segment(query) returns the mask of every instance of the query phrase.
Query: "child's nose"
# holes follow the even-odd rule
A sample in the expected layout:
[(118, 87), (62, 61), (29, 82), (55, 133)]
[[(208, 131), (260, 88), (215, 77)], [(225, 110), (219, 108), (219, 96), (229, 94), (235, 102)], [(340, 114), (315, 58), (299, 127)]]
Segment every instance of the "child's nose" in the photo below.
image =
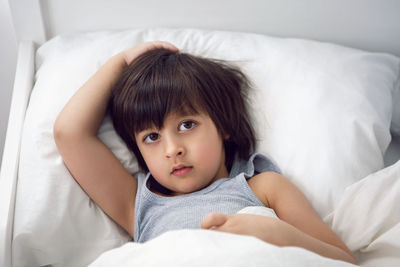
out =
[(165, 153), (167, 158), (170, 158), (178, 156), (183, 156), (185, 153), (184, 145), (177, 139), (179, 138), (170, 137), (164, 139), (166, 144), (165, 145)]

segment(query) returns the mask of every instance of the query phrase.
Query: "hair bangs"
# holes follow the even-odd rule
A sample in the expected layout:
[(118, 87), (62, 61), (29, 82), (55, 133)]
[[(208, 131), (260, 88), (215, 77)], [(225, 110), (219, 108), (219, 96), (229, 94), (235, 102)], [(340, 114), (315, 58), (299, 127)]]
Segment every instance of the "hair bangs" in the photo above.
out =
[(133, 132), (137, 133), (146, 129), (154, 127), (160, 130), (167, 116), (171, 114), (177, 114), (182, 116), (196, 114), (203, 110), (203, 102), (201, 98), (200, 90), (191, 76), (184, 72), (185, 67), (181, 59), (182, 55), (178, 54), (171, 54), (169, 50), (167, 55), (159, 57), (156, 63), (146, 70), (134, 86), (135, 95), (132, 103), (132, 109), (127, 113), (132, 115)]

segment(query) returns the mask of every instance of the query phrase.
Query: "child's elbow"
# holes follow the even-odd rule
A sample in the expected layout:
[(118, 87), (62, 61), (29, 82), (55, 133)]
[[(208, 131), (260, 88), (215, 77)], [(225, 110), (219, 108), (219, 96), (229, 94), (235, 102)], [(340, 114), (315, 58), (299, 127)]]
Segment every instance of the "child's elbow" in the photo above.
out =
[(53, 129), (53, 135), (55, 143), (58, 149), (60, 149), (60, 147), (64, 142), (65, 144), (65, 131), (63, 131), (62, 126), (61, 128), (58, 124), (54, 124)]
[(53, 135), (55, 142), (57, 146), (61, 145), (61, 144), (69, 142), (77, 138), (77, 133), (73, 133), (75, 132), (68, 126), (64, 125), (58, 121), (57, 120), (53, 126)]
[(58, 121), (56, 121), (53, 126), (53, 136), (55, 140), (59, 139), (61, 137), (62, 133), (62, 129), (57, 122)]
[(65, 127), (63, 127), (61, 122), (57, 119), (54, 124), (53, 127), (53, 136), (56, 142), (62, 139), (65, 135)]

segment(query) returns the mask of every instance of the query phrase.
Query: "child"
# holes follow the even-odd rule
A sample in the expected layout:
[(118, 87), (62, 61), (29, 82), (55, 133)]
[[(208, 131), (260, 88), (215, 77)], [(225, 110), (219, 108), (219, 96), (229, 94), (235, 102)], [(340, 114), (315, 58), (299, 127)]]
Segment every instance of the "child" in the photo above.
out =
[[(54, 126), (54, 134), (57, 146), (70, 173), (90, 197), (117, 223), (139, 242), (144, 242), (168, 230), (186, 228), (200, 228), (254, 236), (278, 246), (299, 246), (327, 257), (355, 263), (355, 258), (342, 241), (324, 224), (305, 197), (293, 184), (277, 172), (272, 162), (262, 155), (254, 153), (255, 139), (245, 101), (248, 85), (246, 78), (240, 71), (221, 62), (196, 57), (181, 53), (171, 44), (164, 42), (152, 42), (141, 44), (115, 55), (94, 74), (70, 100), (58, 116)], [(139, 165), (144, 172), (133, 179), (113, 154), (98, 138), (97, 132), (109, 106), (115, 129), (137, 158)], [(275, 211), (279, 219), (265, 216), (235, 213), (244, 207), (264, 205)]]

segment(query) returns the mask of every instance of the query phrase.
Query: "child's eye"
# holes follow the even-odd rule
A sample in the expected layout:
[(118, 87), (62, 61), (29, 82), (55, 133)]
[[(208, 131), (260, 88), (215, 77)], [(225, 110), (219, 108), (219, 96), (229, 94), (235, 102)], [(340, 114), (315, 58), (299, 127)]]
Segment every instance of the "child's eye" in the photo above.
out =
[(195, 127), (196, 125), (197, 124), (193, 121), (186, 121), (182, 122), (179, 126), (179, 131), (184, 131), (189, 130)]
[(144, 139), (144, 142), (147, 143), (152, 143), (156, 142), (159, 138), (160, 137), (159, 134), (155, 133), (151, 133), (147, 135), (146, 135)]

